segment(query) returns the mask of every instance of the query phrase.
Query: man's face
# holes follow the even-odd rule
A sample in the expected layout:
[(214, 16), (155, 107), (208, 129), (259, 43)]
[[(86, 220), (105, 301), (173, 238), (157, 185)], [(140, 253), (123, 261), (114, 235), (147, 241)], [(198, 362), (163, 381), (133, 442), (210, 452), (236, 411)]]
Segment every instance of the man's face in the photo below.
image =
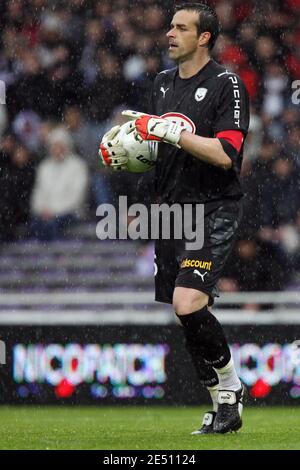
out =
[(199, 45), (199, 38), (197, 30), (197, 24), (199, 17), (197, 12), (186, 10), (179, 10), (174, 16), (171, 24), (171, 28), (167, 34), (169, 41), (169, 57), (176, 62), (180, 63), (193, 56), (198, 49)]
[(50, 154), (54, 160), (55, 159), (57, 161), (63, 161), (67, 153), (67, 148), (63, 142), (55, 141), (57, 142), (53, 142), (50, 146)]

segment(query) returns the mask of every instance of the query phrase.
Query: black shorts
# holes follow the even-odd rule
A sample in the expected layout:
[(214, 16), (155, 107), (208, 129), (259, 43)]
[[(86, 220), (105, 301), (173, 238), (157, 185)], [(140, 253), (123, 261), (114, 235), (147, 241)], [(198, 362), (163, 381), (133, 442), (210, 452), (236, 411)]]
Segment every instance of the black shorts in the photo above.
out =
[(198, 250), (186, 250), (186, 240), (164, 239), (157, 240), (155, 246), (155, 262), (156, 266), (155, 285), (155, 300), (161, 302), (168, 303), (172, 303), (173, 293), (175, 287), (183, 287), (192, 288), (203, 292), (209, 295), (209, 305), (213, 304), (215, 296), (218, 296), (218, 291), (217, 284), (227, 259), (233, 247), (237, 230), (241, 219), (242, 212), (241, 205), (241, 200), (233, 200), (228, 199), (215, 203), (204, 204), (204, 243), (202, 248)]

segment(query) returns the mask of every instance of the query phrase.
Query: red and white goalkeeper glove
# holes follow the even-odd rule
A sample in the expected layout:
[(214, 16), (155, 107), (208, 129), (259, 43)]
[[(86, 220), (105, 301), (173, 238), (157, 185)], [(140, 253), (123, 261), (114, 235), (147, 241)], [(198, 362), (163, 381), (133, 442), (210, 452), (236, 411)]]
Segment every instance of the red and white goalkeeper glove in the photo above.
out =
[(171, 121), (165, 118), (162, 118), (158, 116), (146, 114), (130, 110), (122, 111), (122, 114), (134, 121), (130, 125), (135, 128), (135, 131), (137, 140), (156, 141), (161, 141), (175, 146), (180, 147), (178, 143), (180, 139), (181, 133), (185, 128), (178, 122)]
[(99, 155), (101, 159), (104, 166), (108, 166), (117, 171), (126, 170), (127, 168), (128, 157), (122, 145), (121, 140), (118, 136), (120, 130), (120, 126), (115, 126), (103, 136), (102, 140), (99, 147)]

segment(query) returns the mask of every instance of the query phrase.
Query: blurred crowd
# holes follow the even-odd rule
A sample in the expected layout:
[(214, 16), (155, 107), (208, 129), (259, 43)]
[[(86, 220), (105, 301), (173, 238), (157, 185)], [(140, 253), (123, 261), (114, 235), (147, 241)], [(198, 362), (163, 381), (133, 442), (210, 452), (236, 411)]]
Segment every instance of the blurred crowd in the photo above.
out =
[[(115, 201), (119, 194), (133, 197), (129, 190), (137, 185), (135, 175), (114, 174), (101, 168), (97, 156), (98, 144), (105, 131), (113, 125), (122, 122), (121, 109), (128, 108), (147, 111), (147, 92), (158, 71), (174, 66), (168, 59), (166, 34), (172, 15), (173, 0), (2, 0), (0, 4), (0, 79), (6, 84), (6, 105), (0, 105), (0, 155), (2, 196), (0, 203), (0, 239), (5, 242), (27, 236), (48, 241), (62, 237), (66, 227), (71, 227), (77, 220), (92, 218), (99, 203)], [(300, 0), (270, 0), (263, 2), (256, 0), (221, 0), (207, 2), (215, 7), (222, 26), (222, 32), (214, 50), (214, 58), (241, 76), (248, 89), (251, 100), (251, 119), (242, 174), (245, 197), (245, 214), (235, 251), (220, 284), (221, 290), (275, 290), (300, 286), (300, 171), (300, 95), (294, 82), (300, 79)]]

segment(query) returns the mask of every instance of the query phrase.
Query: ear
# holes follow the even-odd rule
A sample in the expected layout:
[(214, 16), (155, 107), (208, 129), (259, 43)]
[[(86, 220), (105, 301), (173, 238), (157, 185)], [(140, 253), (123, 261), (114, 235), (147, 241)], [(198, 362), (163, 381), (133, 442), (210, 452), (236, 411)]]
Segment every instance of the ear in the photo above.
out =
[(211, 33), (209, 32), (204, 32), (199, 35), (198, 43), (199, 47), (205, 47), (209, 41), (211, 37)]

